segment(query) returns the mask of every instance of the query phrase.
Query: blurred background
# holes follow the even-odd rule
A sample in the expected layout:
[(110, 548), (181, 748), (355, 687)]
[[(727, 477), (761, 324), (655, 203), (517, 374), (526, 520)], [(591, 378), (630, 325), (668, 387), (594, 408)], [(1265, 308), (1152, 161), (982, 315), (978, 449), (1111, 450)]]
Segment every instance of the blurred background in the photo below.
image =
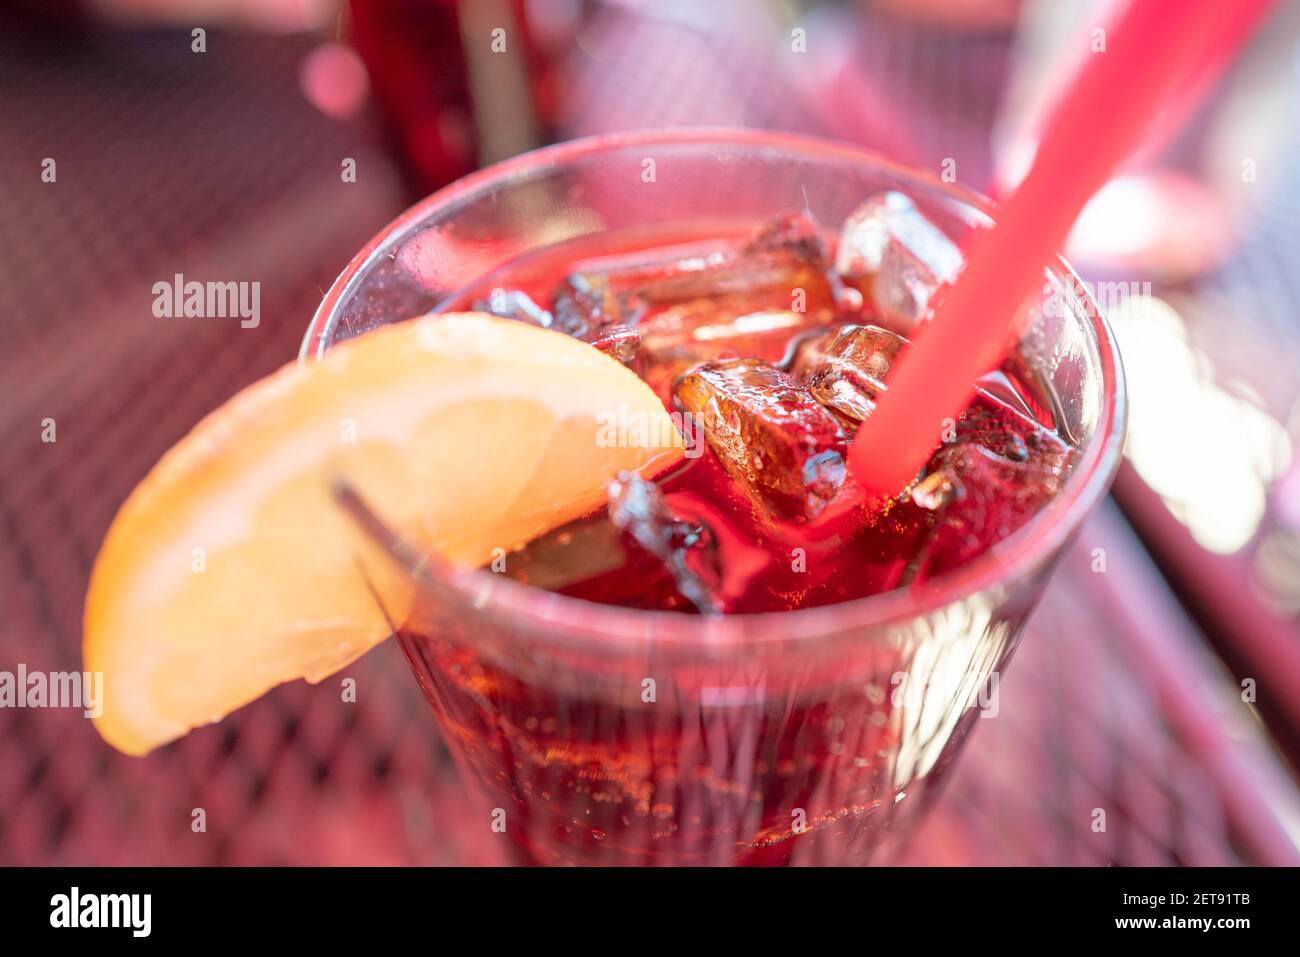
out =
[[(714, 0), (0, 0), (0, 670), (79, 670), (81, 602), (91, 561), (114, 510), (161, 453), (215, 405), (292, 357), (319, 298), (354, 253), (400, 210), (463, 173), (547, 142), (630, 128), (704, 124), (788, 130), (852, 141), (991, 193), (1014, 182), (1024, 167), (1053, 77), (1090, 51), (1104, 4), (1047, 0)], [(1300, 864), (1300, 387), (1300, 4), (1285, 2), (1181, 135), (1160, 138), (1092, 203), (1072, 237), (1069, 255), (1111, 315), (1128, 368), (1133, 413), (1126, 461), (1114, 492), (1068, 554), (1003, 683), (999, 717), (983, 722), (905, 861), (922, 864)], [(462, 827), (466, 801), (399, 650), (390, 642), (347, 669), (358, 682), (358, 703), (340, 709), (335, 686), (291, 685), (142, 761), (112, 752), (77, 711), (0, 709), (0, 864), (308, 864), (497, 863), (498, 849), (485, 829)], [(261, 322), (161, 323), (152, 316), (152, 283), (175, 275), (262, 282)], [(57, 443), (40, 441), (45, 419), (57, 422)], [(1107, 810), (1107, 830), (1090, 828), (1094, 808)], [(194, 809), (205, 810), (206, 831), (191, 829)]]

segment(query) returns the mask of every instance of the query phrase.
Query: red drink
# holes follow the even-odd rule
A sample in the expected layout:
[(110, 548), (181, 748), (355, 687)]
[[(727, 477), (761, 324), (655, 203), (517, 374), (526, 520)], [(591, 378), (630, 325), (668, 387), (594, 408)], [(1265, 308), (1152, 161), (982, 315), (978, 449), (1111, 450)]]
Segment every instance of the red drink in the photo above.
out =
[[(908, 332), (958, 266), (953, 223), (978, 223), (936, 185), (836, 148), (731, 133), (725, 142), (659, 133), (622, 142), (573, 143), (479, 176), (407, 215), (338, 281), (309, 336), (308, 348), (412, 312), (483, 309), (578, 336), (636, 369), (694, 441), (686, 459), (651, 482), (626, 474), (611, 483), (609, 506), (528, 543), (506, 543), (497, 563), (462, 580), (423, 575), (427, 597), (398, 636), (461, 769), (488, 797), (482, 826), (495, 826), (523, 863), (861, 863), (906, 830), (988, 698), (1069, 529), (1104, 486), (1115, 458), (1115, 370), (1102, 323), (1066, 293), (1064, 310), (1043, 317), (1036, 339), (988, 377), (914, 483), (880, 506), (824, 517), (842, 484), (849, 441), (883, 389)], [(839, 210), (819, 219), (843, 233), (825, 235), (803, 213), (763, 219), (792, 205)], [(650, 153), (674, 188), (635, 188)], [(607, 441), (635, 441), (636, 423), (614, 419)], [(595, 221), (570, 240), (545, 233)]]
[[(576, 598), (638, 609), (711, 614), (774, 612), (832, 604), (926, 582), (967, 562), (1019, 527), (1057, 491), (1074, 455), (1027, 384), (1009, 371), (989, 378), (916, 484), (875, 514), (855, 511), (810, 531), (807, 525), (835, 495), (858, 416), (868, 413), (906, 339), (875, 324), (889, 320), (832, 269), (830, 251), (810, 222), (789, 214), (745, 238), (676, 244), (593, 259), (563, 246), (534, 261), (501, 270), (441, 307), (449, 311), (475, 307), (570, 331), (619, 356), (657, 388), (667, 407), (704, 433), (695, 453), (651, 483), (630, 475), (613, 484), (610, 505), (504, 557), (497, 569), (515, 580)], [(600, 859), (619, 863), (710, 862), (723, 835), (749, 832), (731, 851), (738, 863), (788, 862), (800, 842), (842, 848), (897, 794), (885, 782), (898, 733), (891, 725), (892, 673), (868, 675), (868, 682), (791, 712), (784, 698), (731, 702), (722, 718), (680, 703), (655, 709), (647, 701), (619, 708), (521, 680), (460, 644), (433, 635), (405, 637), (403, 645), (448, 725), (456, 729), (501, 806), (515, 818), (525, 858), (546, 863)], [(768, 743), (745, 784), (680, 766), (679, 758), (708, 733)], [(802, 289), (804, 311), (789, 310), (793, 288)]]

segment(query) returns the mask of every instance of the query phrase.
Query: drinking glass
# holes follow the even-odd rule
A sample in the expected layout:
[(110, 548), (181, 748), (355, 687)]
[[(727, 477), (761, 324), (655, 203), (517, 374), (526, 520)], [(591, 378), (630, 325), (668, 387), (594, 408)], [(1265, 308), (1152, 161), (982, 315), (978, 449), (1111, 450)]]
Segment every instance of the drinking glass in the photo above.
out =
[[(771, 613), (710, 617), (600, 605), (527, 587), (487, 570), (447, 577), (393, 543), (393, 553), (418, 579), (420, 598), (409, 620), (394, 623), (401, 646), (463, 776), (485, 799), (477, 825), (495, 830), (521, 864), (853, 864), (890, 861), (980, 716), (995, 714), (998, 679), (1060, 554), (1114, 476), (1125, 418), (1122, 373), (1111, 331), (1069, 266), (1059, 261), (1044, 273), (1043, 296), (1013, 357), (1041, 387), (1058, 430), (1078, 447), (1078, 460), (1059, 494), (1020, 529), (968, 564), (921, 585), (835, 605)], [(697, 129), (619, 134), (573, 141), (520, 156), (454, 182), (400, 216), (358, 254), (329, 290), (304, 339), (303, 361), (376, 326), (443, 309), (498, 270), (568, 242), (624, 248), (628, 237), (735, 235), (793, 207), (835, 227), (872, 193), (898, 189), (954, 240), (996, 214), (987, 199), (853, 147), (799, 136), (751, 131)]]

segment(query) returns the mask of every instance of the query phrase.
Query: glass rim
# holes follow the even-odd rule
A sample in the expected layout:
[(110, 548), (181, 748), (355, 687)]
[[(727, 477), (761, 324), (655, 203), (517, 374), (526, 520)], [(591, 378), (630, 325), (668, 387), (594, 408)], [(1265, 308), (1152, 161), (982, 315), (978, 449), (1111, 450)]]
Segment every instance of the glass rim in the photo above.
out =
[[(535, 588), (480, 570), (461, 574), (453, 585), (479, 612), (491, 612), (544, 628), (553, 644), (609, 652), (620, 650), (619, 640), (722, 650), (785, 643), (803, 644), (850, 630), (882, 629), (912, 620), (1025, 575), (1066, 542), (1107, 489), (1119, 466), (1128, 408), (1122, 362), (1113, 333), (1092, 296), (1069, 264), (1058, 254), (1048, 271), (1079, 296), (1100, 364), (1101, 406), (1094, 435), (1060, 492), (1021, 527), (970, 562), (919, 586), (896, 589), (839, 603), (801, 609), (708, 616), (601, 604)], [(564, 165), (602, 152), (637, 147), (704, 146), (770, 148), (773, 154), (849, 162), (868, 166), (939, 193), (994, 220), (999, 207), (982, 194), (853, 144), (808, 135), (728, 127), (686, 127), (613, 133), (580, 138), (537, 149), (470, 173), (414, 204), (386, 225), (353, 257), (325, 294), (304, 335), (299, 362), (319, 357), (330, 346), (343, 301), (363, 279), (366, 268), (430, 217), (504, 183), (524, 178), (532, 171)]]

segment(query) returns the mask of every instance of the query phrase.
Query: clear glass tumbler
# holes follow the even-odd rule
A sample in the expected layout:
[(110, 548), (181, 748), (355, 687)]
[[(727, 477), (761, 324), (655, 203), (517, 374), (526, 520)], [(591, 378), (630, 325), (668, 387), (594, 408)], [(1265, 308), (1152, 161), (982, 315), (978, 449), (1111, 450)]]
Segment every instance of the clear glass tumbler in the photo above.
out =
[[(1079, 460), (1059, 495), (1023, 527), (974, 561), (923, 586), (814, 609), (712, 618), (599, 605), (529, 588), (483, 570), (452, 580), (421, 575), (423, 600), (397, 636), (464, 776), (486, 799), (481, 826), (496, 828), (521, 864), (841, 864), (888, 861), (995, 692), (997, 681), (1059, 555), (1114, 475), (1125, 421), (1122, 376), (1112, 334), (1064, 262), (1044, 273), (1044, 299), (1018, 354), (1052, 398), (1059, 429), (1080, 448)], [(789, 135), (732, 130), (627, 133), (575, 141), (524, 155), (459, 180), (404, 213), (361, 251), (328, 291), (301, 350), (304, 361), (377, 325), (432, 312), (499, 267), (569, 240), (652, 232), (733, 235), (789, 208), (806, 210), (819, 222), (838, 225), (867, 195), (898, 189), (953, 238), (995, 214), (987, 200), (853, 147)]]

